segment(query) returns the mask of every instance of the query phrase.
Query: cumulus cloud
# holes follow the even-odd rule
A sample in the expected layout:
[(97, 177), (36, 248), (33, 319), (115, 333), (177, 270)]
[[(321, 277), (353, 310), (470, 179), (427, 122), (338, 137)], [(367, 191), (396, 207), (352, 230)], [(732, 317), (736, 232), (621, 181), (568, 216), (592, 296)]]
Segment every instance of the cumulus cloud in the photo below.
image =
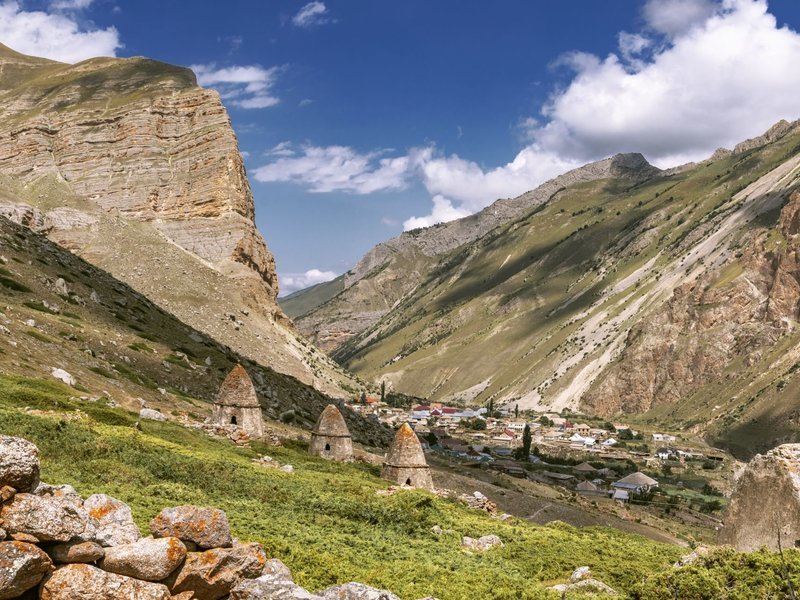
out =
[(312, 1), (303, 6), (300, 10), (292, 19), (292, 23), (297, 27), (308, 28), (324, 24), (331, 22), (330, 14), (325, 4), (320, 1)]
[(332, 271), (324, 271), (317, 269), (311, 269), (303, 273), (293, 273), (279, 274), (279, 281), (280, 295), (283, 296), (310, 286), (333, 280), (339, 275)]
[(272, 152), (278, 151), (283, 155), (273, 162), (256, 169), (253, 173), (256, 180), (263, 182), (293, 182), (305, 185), (313, 193), (341, 191), (359, 194), (367, 194), (381, 191), (405, 188), (416, 167), (430, 157), (431, 149), (416, 149), (405, 155), (392, 158), (382, 157), (387, 151), (383, 150), (362, 154), (350, 147), (342, 146), (304, 146), (299, 153), (286, 154), (290, 147), (285, 142), (275, 147)]
[[(102, 29), (83, 29), (76, 20), (65, 14), (23, 10), (18, 2), (11, 1), (0, 4), (0, 42), (21, 53), (69, 63), (73, 63), (99, 56), (115, 56), (117, 50), (122, 46), (118, 31), (113, 27)], [(88, 3), (77, 0), (70, 2), (62, 2), (56, 4), (71, 5), (74, 9)]]
[(508, 164), (487, 169), (463, 157), (438, 155), (433, 147), (390, 158), (387, 152), (362, 154), (347, 146), (307, 147), (302, 155), (284, 158), (262, 168), (261, 181), (292, 181), (306, 185), (313, 191), (343, 191), (362, 193), (406, 187), (416, 177), (432, 196), (431, 214), (412, 217), (403, 224), (408, 229), (462, 217), (482, 209), (499, 197), (513, 197), (571, 168), (621, 152), (641, 152), (654, 164), (665, 167), (708, 157), (719, 146), (730, 146), (761, 133), (781, 118), (792, 120), (799, 117), (800, 77), (800, 35), (787, 27), (778, 27), (764, 0), (648, 0), (643, 10), (645, 27), (640, 32), (619, 32), (617, 52), (601, 57), (578, 51), (566, 54), (556, 63), (573, 71), (570, 83), (554, 92), (538, 115), (520, 119), (518, 129), (526, 145)]
[(710, 0), (647, 0), (643, 10), (644, 19), (651, 28), (658, 32), (673, 36), (684, 33), (696, 25), (701, 24), (715, 12), (716, 8), (715, 3)]
[(218, 68), (215, 63), (193, 65), (189, 67), (195, 72), (199, 85), (217, 89), (223, 99), (233, 106), (245, 109), (257, 109), (270, 107), (278, 104), (280, 100), (271, 94), (271, 89), (275, 83), (281, 67), (274, 67), (266, 69), (258, 65), (242, 66), (234, 66)]
[[(640, 64), (626, 64), (623, 52), (602, 59), (586, 55), (572, 63), (576, 76), (564, 91), (553, 96), (542, 114), (549, 120), (532, 136), (540, 146), (560, 155), (586, 160), (624, 151), (639, 151), (661, 166), (707, 157), (716, 147), (730, 145), (762, 132), (781, 118), (795, 119), (799, 113), (796, 99), (800, 92), (800, 35), (786, 28), (778, 28), (775, 18), (768, 13), (765, 0), (727, 0), (702, 22), (687, 8), (680, 28), (656, 20), (660, 28), (677, 36)], [(699, 8), (703, 3), (673, 1), (664, 3)]]
[(85, 10), (95, 1), (93, 0), (55, 0), (50, 3), (50, 8), (56, 10), (70, 11)]

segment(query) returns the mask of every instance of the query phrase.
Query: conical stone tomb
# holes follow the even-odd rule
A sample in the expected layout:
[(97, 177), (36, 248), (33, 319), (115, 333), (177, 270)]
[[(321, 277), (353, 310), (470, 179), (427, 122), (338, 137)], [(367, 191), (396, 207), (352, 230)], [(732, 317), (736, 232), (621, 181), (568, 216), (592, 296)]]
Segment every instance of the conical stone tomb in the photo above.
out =
[(246, 371), (241, 365), (237, 364), (230, 372), (220, 387), (216, 401), (213, 406), (212, 415), (212, 423), (223, 426), (235, 425), (253, 438), (260, 438), (264, 436), (264, 428), (261, 409), (252, 381)]
[(322, 412), (312, 432), (311, 441), (309, 448), (309, 453), (334, 461), (351, 461), (353, 457), (352, 437), (341, 413), (335, 405), (329, 404)]
[(381, 477), (402, 485), (408, 485), (428, 490), (434, 491), (430, 468), (427, 464), (422, 447), (414, 431), (408, 424), (404, 423), (398, 431), (384, 461)]

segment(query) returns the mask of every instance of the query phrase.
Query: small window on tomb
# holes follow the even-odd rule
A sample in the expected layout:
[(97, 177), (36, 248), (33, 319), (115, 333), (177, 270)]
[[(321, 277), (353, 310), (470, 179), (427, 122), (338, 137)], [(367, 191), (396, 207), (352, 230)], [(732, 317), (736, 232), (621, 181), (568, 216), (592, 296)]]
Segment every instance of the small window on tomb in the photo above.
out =
[(411, 479), (409, 478), (408, 478), (405, 483), (405, 485), (409, 485), (410, 487), (411, 483)]
[(326, 443), (325, 447), (325, 451), (330, 451), (330, 444), (328, 443)]
[(236, 416), (232, 416), (231, 419), (230, 423), (233, 425), (235, 425), (237, 424), (237, 420)]

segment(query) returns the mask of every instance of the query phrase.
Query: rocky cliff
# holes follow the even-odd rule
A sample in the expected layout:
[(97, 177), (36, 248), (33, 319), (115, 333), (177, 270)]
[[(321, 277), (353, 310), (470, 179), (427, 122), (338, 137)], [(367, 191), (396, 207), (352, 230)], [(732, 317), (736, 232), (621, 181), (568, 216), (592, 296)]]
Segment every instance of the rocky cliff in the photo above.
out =
[(276, 301), (277, 283), (274, 260), (254, 223), (254, 202), (229, 117), (216, 92), (199, 88), (192, 71), (142, 58), (120, 59), (98, 58), (71, 65), (27, 57), (0, 46), (0, 213), (38, 230), (130, 284), (191, 325), (259, 361), (334, 393), (350, 380), (328, 360), (298, 339)]

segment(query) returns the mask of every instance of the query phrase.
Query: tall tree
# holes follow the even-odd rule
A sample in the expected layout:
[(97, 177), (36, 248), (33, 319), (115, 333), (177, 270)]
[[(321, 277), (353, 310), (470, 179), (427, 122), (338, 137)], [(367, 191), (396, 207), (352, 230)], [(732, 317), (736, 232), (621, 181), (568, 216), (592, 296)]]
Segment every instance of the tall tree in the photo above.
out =
[(519, 405), (517, 404), (515, 404), (515, 418), (518, 418), (519, 416)]
[(381, 402), (385, 402), (385, 394), (386, 386), (385, 381), (382, 381), (381, 384), (380, 392), (381, 396)]
[(523, 431), (522, 446), (523, 451), (522, 453), (526, 461), (530, 453), (532, 440), (530, 425), (526, 424)]

